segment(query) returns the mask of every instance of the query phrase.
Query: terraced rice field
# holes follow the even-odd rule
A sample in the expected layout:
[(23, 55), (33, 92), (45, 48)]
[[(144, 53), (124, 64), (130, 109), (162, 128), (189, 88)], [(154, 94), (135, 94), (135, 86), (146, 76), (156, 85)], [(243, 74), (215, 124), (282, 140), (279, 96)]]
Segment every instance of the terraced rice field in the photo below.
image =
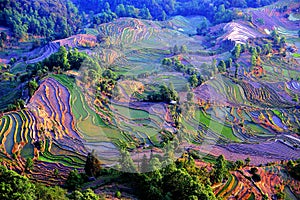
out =
[[(227, 98), (227, 101), (232, 102), (238, 104), (249, 104), (244, 91), (242, 87), (239, 85), (235, 83), (234, 83), (229, 79), (223, 76), (217, 76), (212, 80), (208, 81), (208, 83), (207, 84), (213, 88), (214, 88), (214, 91), (220, 95)], [(211, 90), (211, 93), (213, 93), (213, 90)]]
[(215, 193), (217, 197), (228, 198), (228, 196), (232, 195), (232, 193), (237, 187), (239, 183), (238, 178), (234, 175), (230, 174), (228, 179), (226, 183), (221, 185), (223, 186), (221, 187), (220, 188), (215, 190)]
[(70, 100), (72, 112), (76, 120), (76, 123), (74, 122), (75, 125), (84, 138), (88, 140), (93, 138), (94, 139), (98, 137), (102, 137), (102, 139), (106, 138), (106, 142), (108, 139), (106, 133), (110, 133), (117, 136), (119, 132), (115, 129), (107, 125), (97, 113), (89, 107), (81, 91), (71, 78), (63, 75), (53, 75), (53, 77), (67, 87), (70, 94)]
[[(159, 145), (159, 142), (157, 136), (162, 127), (158, 127), (162, 122), (159, 117), (144, 110), (136, 109), (122, 106), (122, 105), (113, 104), (109, 105), (112, 109), (112, 113), (110, 117), (112, 117), (114, 122), (111, 124), (103, 121), (101, 117), (93, 110), (89, 107), (80, 90), (72, 80), (66, 76), (57, 75), (53, 75), (53, 77), (66, 86), (70, 92), (70, 100), (75, 118), (75, 126), (82, 136), (85, 141), (87, 146), (91, 148), (97, 147), (99, 154), (107, 151), (100, 148), (103, 142), (110, 143), (117, 146), (126, 146), (129, 148), (135, 148), (136, 143), (136, 139), (138, 139), (139, 143), (145, 143)], [(115, 154), (118, 154), (115, 147)], [(73, 82), (75, 84), (69, 84)]]
[(24, 111), (8, 113), (1, 118), (0, 134), (1, 144), (1, 151), (10, 155), (19, 153), (25, 157), (32, 157), (33, 150), (32, 139), (35, 135), (35, 120), (31, 113), (27, 110), (22, 110)]
[(153, 26), (147, 26), (152, 28), (147, 29), (146, 24), (136, 19), (127, 20), (123, 19), (124, 20), (120, 19), (115, 23), (111, 23), (102, 25), (98, 27), (98, 31), (101, 32), (110, 37), (110, 40), (112, 44), (128, 44), (136, 42), (140, 40), (149, 39), (151, 36), (155, 31), (155, 22), (148, 22), (153, 24)]
[[(68, 91), (52, 78), (47, 78), (41, 85), (27, 106), (27, 108), (18, 112), (14, 112), (6, 113), (0, 120), (1, 152), (9, 156), (13, 154), (19, 154), (23, 157), (36, 157), (40, 160), (51, 162), (59, 162), (69, 166), (81, 166), (84, 164), (85, 156), (87, 152), (83, 145), (81, 136), (76, 132), (74, 124), (74, 120), (69, 103), (70, 99)], [(42, 142), (42, 149), (37, 149), (34, 143), (38, 141)], [(40, 151), (39, 155), (34, 152)]]
[(207, 127), (214, 132), (223, 136), (228, 139), (232, 141), (239, 141), (239, 140), (233, 133), (232, 129), (228, 123), (227, 125), (224, 121), (224, 124), (221, 123), (213, 119), (207, 114), (200, 110), (197, 110), (195, 115), (197, 118), (198, 122), (202, 124)]

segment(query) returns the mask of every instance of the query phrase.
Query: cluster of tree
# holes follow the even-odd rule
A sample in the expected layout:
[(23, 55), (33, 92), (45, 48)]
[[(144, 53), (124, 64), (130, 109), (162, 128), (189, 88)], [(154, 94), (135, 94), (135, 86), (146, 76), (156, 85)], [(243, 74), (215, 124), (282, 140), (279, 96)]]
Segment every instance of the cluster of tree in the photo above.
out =
[(103, 71), (103, 73), (98, 75), (96, 84), (97, 90), (96, 97), (100, 98), (101, 100), (101, 94), (99, 94), (99, 92), (108, 96), (112, 96), (113, 95), (116, 99), (120, 94), (120, 92), (117, 86), (117, 81), (119, 78), (119, 76), (114, 72), (110, 69), (107, 69)]
[(102, 21), (106, 21), (110, 19), (112, 20), (116, 17), (129, 17), (147, 19), (152, 19), (165, 20), (168, 14), (169, 15), (175, 12), (175, 0), (148, 0), (140, 2), (141, 1), (123, 0), (108, 1), (106, 0), (87, 0), (89, 1), (81, 0), (72, 0), (82, 11), (91, 14), (93, 19), (98, 19), (98, 22)]
[[(256, 66), (260, 66), (262, 62), (262, 57), (267, 55), (271, 55), (276, 51), (280, 52), (280, 55), (285, 56), (286, 54), (286, 40), (285, 36), (281, 37), (280, 36), (276, 30), (274, 30), (271, 34), (271, 36), (267, 39), (262, 39), (258, 41), (249, 41), (245, 44), (236, 44), (234, 48), (231, 52), (231, 56), (228, 60), (224, 61), (221, 60), (218, 65), (219, 72), (223, 72), (227, 71), (227, 68), (235, 67), (235, 78), (239, 77), (238, 76), (238, 72), (240, 65), (238, 62), (238, 60), (242, 54), (246, 52), (251, 54), (250, 63), (251, 61), (251, 69)], [(271, 43), (269, 39), (273, 41)], [(252, 43), (251, 45), (249, 44)]]
[[(189, 152), (183, 154), (174, 164), (174, 153), (178, 147), (178, 141), (176, 140), (166, 142), (165, 155), (155, 155), (151, 154), (149, 158), (145, 155), (143, 157), (141, 162), (136, 167), (128, 151), (124, 150), (121, 150), (121, 157), (119, 161), (118, 171), (101, 168), (100, 163), (93, 153), (89, 154), (85, 168), (86, 173), (90, 176), (95, 175), (96, 178), (101, 174), (112, 174), (120, 176), (116, 180), (122, 180), (130, 183), (135, 189), (137, 195), (144, 199), (216, 199), (211, 187), (212, 183), (219, 183), (228, 178), (229, 172), (229, 165), (224, 156), (220, 156), (216, 159), (216, 163), (209, 173), (205, 167), (200, 168), (195, 165), (194, 159)], [(82, 175), (75, 171), (71, 171), (67, 183), (71, 178), (78, 185), (82, 185)], [(72, 189), (77, 189), (73, 187)]]
[(7, 111), (11, 111), (20, 110), (24, 108), (25, 106), (25, 101), (21, 99), (17, 99), (13, 104), (9, 104), (7, 107)]
[(197, 30), (196, 28), (197, 34), (197, 35), (201, 35), (205, 36), (208, 31), (209, 24), (207, 19), (205, 17), (198, 26)]
[(222, 23), (224, 22), (228, 22), (235, 18), (236, 16), (233, 8), (259, 7), (262, 6), (268, 5), (276, 1), (277, 0), (257, 0), (253, 1), (249, 0), (243, 0), (239, 1), (233, 0), (226, 1), (216, 0), (197, 0), (199, 1), (191, 0), (187, 1), (181, 0), (176, 0), (178, 1), (174, 4), (177, 5), (176, 8), (175, 14), (186, 15), (200, 15), (205, 16), (208, 20), (214, 24)]
[(289, 167), (289, 172), (292, 177), (298, 180), (300, 180), (300, 164), (295, 164), (293, 161), (292, 163)]
[(195, 68), (191, 65), (185, 65), (176, 57), (174, 58), (165, 58), (162, 60), (162, 64), (165, 66), (166, 66), (170, 67), (179, 72), (182, 72), (186, 74), (191, 75), (196, 74), (196, 72)]
[(29, 93), (31, 97), (32, 95), (33, 97), (34, 92), (38, 89), (39, 86), (36, 80), (34, 79), (28, 82)]
[(179, 99), (179, 97), (177, 92), (175, 89), (173, 84), (171, 83), (170, 82), (169, 87), (165, 84), (159, 86), (159, 90), (157, 91), (150, 92), (144, 100), (144, 101), (159, 102), (164, 102), (169, 103), (172, 101), (178, 101)]
[(128, 17), (137, 18), (148, 19), (148, 20), (152, 19), (152, 17), (148, 8), (144, 7), (139, 9), (131, 5), (128, 5), (120, 4), (115, 8), (114, 12), (110, 9), (110, 5), (107, 1), (100, 13), (94, 14), (90, 12), (91, 16), (93, 20), (93, 23), (98, 25), (102, 23), (106, 23), (112, 21), (117, 18), (120, 17)]
[[(232, 9), (235, 7), (257, 7), (267, 5), (277, 0), (259, 0), (254, 1), (246, 0), (236, 1), (204, 0), (195, 1), (195, 0), (184, 1), (180, 0), (148, 0), (144, 1), (120, 0), (111, 1), (103, 0), (72, 0), (72, 2), (68, 0), (59, 1), (51, 0), (46, 1), (44, 0), (36, 2), (28, 0), (5, 0), (0, 6), (0, 23), (9, 26), (13, 32), (14, 36), (18, 39), (25, 38), (28, 34), (46, 36), (49, 40), (67, 37), (77, 32), (85, 21), (84, 12), (89, 13), (90, 17), (94, 24), (99, 24), (109, 22), (119, 17), (129, 17), (147, 19), (166, 20), (167, 16), (181, 15), (185, 16), (192, 15), (203, 15), (214, 24), (229, 22), (237, 16)], [(208, 25), (207, 21), (203, 21), (199, 26), (197, 33), (201, 35), (205, 34)], [(79, 12), (78, 8), (83, 12)]]
[(143, 166), (145, 162), (150, 164), (151, 171), (143, 174), (138, 174), (136, 181), (137, 190), (139, 195), (144, 198), (151, 199), (216, 199), (216, 198), (212, 191), (211, 184), (214, 183), (218, 183), (228, 178), (229, 172), (228, 173), (227, 162), (223, 156), (218, 157), (212, 171), (209, 173), (205, 167), (202, 168), (196, 167), (193, 157), (185, 154), (175, 162), (162, 169), (161, 168), (162, 163), (158, 157), (150, 157), (149, 161), (144, 155), (142, 166)]
[(58, 52), (51, 55), (50, 57), (45, 59), (42, 63), (38, 63), (42, 66), (46, 66), (50, 71), (53, 71), (55, 69), (56, 71), (60, 70), (64, 70), (74, 69), (78, 70), (81, 66), (83, 61), (86, 59), (87, 59), (87, 55), (84, 53), (79, 52), (77, 49), (68, 51), (66, 49), (64, 46), (61, 46)]
[(227, 60), (229, 61), (220, 60), (218, 65), (215, 63), (218, 62), (214, 59), (211, 64), (203, 63), (200, 67), (200, 71), (197, 71), (194, 66), (189, 64), (185, 65), (177, 58), (179, 57), (176, 57), (172, 58), (164, 58), (162, 61), (162, 65), (167, 67), (171, 67), (172, 69), (185, 74), (190, 75), (189, 80), (191, 87), (196, 87), (200, 85), (211, 77), (212, 77), (219, 72), (221, 73), (226, 71), (227, 68), (232, 66), (234, 64), (233, 63), (232, 59)]
[(98, 177), (100, 175), (101, 171), (101, 164), (102, 164), (99, 159), (97, 159), (94, 151), (90, 152), (92, 153), (88, 153), (87, 159), (85, 165), (85, 169), (84, 167), (86, 175), (90, 177)]
[(182, 45), (179, 47), (178, 45), (174, 45), (174, 47), (172, 48), (170, 48), (170, 54), (177, 55), (181, 53), (187, 53), (188, 51), (187, 46), (186, 45)]
[(281, 52), (281, 53), (285, 58), (286, 54), (285, 48), (286, 46), (286, 37), (284, 36), (281, 37), (277, 31), (278, 30), (274, 30), (271, 34), (271, 38), (273, 41), (273, 47)]
[[(71, 0), (56, 1), (52, 0), (33, 1), (27, 0), (5, 0), (0, 5), (0, 23), (9, 26), (13, 32), (14, 36), (18, 39), (25, 38), (28, 34), (46, 36), (49, 40), (67, 37), (75, 33), (81, 28), (83, 23), (86, 21), (84, 12), (89, 13), (91, 19), (94, 24), (99, 24), (109, 22), (119, 17), (129, 17), (147, 19), (166, 20), (167, 16), (181, 15), (185, 16), (192, 15), (203, 15), (214, 24), (229, 22), (237, 16), (232, 9), (235, 7), (257, 7), (267, 5), (277, 0), (259, 0), (254, 1), (246, 0), (237, 1), (203, 0), (196, 1), (194, 0), (185, 1), (179, 0), (146, 0), (144, 1), (120, 0), (109, 1), (105, 0)], [(199, 25), (197, 33), (201, 35), (205, 34), (208, 24), (206, 20)], [(83, 11), (79, 13), (78, 8)]]
[[(220, 183), (227, 179), (229, 175), (230, 164), (221, 154), (217, 159), (211, 171), (207, 171), (206, 167), (196, 167), (194, 159), (198, 156), (198, 152), (192, 150), (185, 153), (178, 159), (174, 163), (174, 152), (178, 151), (179, 141), (175, 136), (172, 141), (166, 141), (165, 155), (155, 155), (151, 154), (149, 158), (144, 154), (141, 162), (136, 166), (127, 150), (121, 149), (121, 155), (118, 166), (116, 166), (118, 170), (102, 168), (101, 163), (94, 152), (88, 154), (85, 166), (85, 173), (80, 173), (76, 170), (70, 171), (67, 179), (65, 185), (69, 193), (65, 190), (59, 187), (47, 187), (38, 183), (33, 183), (25, 177), (18, 175), (16, 172), (8, 170), (4, 167), (0, 165), (0, 180), (1, 184), (0, 191), (0, 199), (26, 199), (30, 200), (41, 199), (59, 199), (64, 200), (71, 199), (82, 200), (86, 199), (95, 200), (100, 198), (90, 188), (84, 191), (80, 190), (84, 183), (93, 180), (102, 175), (115, 175), (117, 181), (128, 183), (133, 186), (137, 195), (144, 199), (206, 199), (213, 200), (217, 199), (212, 191), (211, 184)], [(32, 160), (27, 159), (26, 164), (26, 169), (32, 168)], [(231, 166), (240, 167), (244, 165), (243, 161), (238, 161)], [(115, 195), (120, 198), (121, 194), (118, 190)], [(252, 167), (253, 174), (257, 173), (257, 169)], [(249, 163), (250, 159), (244, 161)]]
[(82, 21), (81, 16), (76, 6), (71, 2), (67, 0), (60, 1), (52, 0), (41, 0), (37, 1), (25, 0), (3, 0), (0, 5), (0, 23), (8, 26), (12, 31), (14, 35), (17, 39), (22, 39), (26, 38), (28, 34), (44, 36), (50, 39), (64, 38), (69, 36), (77, 32), (81, 25)]
[(252, 180), (256, 182), (260, 182), (261, 180), (261, 176), (257, 173), (258, 171), (259, 170), (255, 167), (254, 167), (250, 169), (250, 174), (252, 174)]
[[(81, 9), (86, 12), (91, 14), (94, 21), (97, 24), (110, 21), (118, 17), (130, 17), (148, 19), (165, 20), (168, 16), (181, 15), (185, 16), (194, 15), (203, 15), (214, 24), (232, 21), (236, 16), (232, 8), (258, 7), (268, 5), (276, 1), (277, 0), (259, 0), (253, 1), (247, 0), (235, 1), (231, 0), (226, 2), (219, 0), (197, 0), (199, 1), (191, 0), (187, 1), (179, 0), (147, 0), (143, 1), (121, 0), (110, 1), (104, 0), (91, 0), (87, 1), (83, 0), (72, 0)], [(204, 34), (208, 25), (206, 22), (199, 25), (198, 34)], [(97, 16), (93, 14), (97, 12)]]
[(216, 67), (211, 70), (207, 64), (203, 64), (201, 67), (202, 73), (196, 71), (195, 67), (191, 65), (185, 65), (176, 57), (174, 58), (164, 58), (162, 61), (162, 65), (167, 67), (171, 67), (174, 70), (186, 74), (190, 75), (189, 80), (189, 82), (192, 87), (196, 87), (202, 84), (204, 81), (209, 79), (208, 76), (213, 76), (214, 72), (212, 72), (214, 69), (214, 71), (217, 70)]
[(5, 32), (1, 32), (0, 35), (0, 48), (3, 48), (4, 47), (7, 40), (7, 34)]
[[(65, 47), (61, 46), (59, 49), (59, 51), (53, 54), (49, 57), (42, 61), (34, 65), (28, 65), (26, 69), (27, 71), (31, 73), (31, 77), (35, 76), (42, 77), (48, 74), (48, 72), (53, 72), (60, 73), (67, 70), (73, 69), (78, 70), (82, 67), (84, 67), (93, 66), (89, 69), (100, 68), (98, 64), (99, 63), (94, 62), (86, 53), (80, 52), (75, 48), (75, 49), (67, 51)], [(24, 80), (26, 80), (26, 77), (24, 77)]]
[(33, 183), (27, 178), (16, 173), (16, 172), (9, 170), (3, 166), (0, 166), (0, 181), (1, 185), (0, 190), (0, 199), (5, 200), (15, 200), (19, 199), (30, 200), (47, 200), (51, 199), (62, 200), (83, 200), (87, 199), (94, 200), (98, 200), (99, 196), (94, 193), (90, 188), (84, 191), (75, 190), (75, 191), (67, 195), (67, 191), (62, 188), (57, 186), (51, 187), (38, 183)]

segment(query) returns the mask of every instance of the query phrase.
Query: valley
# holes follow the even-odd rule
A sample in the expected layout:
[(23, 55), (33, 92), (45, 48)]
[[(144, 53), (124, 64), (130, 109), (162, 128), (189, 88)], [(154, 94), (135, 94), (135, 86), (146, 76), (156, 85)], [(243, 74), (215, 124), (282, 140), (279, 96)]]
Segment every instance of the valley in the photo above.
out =
[[(16, 171), (32, 180), (48, 185), (65, 185), (69, 175), (75, 169), (82, 173), (86, 172), (87, 161), (91, 155), (101, 162), (101, 176), (91, 175), (93, 179), (82, 184), (80, 188), (91, 188), (111, 200), (117, 186), (128, 199), (135, 199), (133, 188), (127, 177), (129, 173), (146, 172), (150, 182), (155, 182), (156, 173), (161, 173), (161, 180), (173, 180), (167, 169), (180, 177), (195, 173), (211, 198), (234, 199), (280, 199), (281, 194), (297, 200), (300, 196), (300, 181), (294, 178), (291, 171), (299, 165), (300, 151), (300, 98), (300, 67), (299, 2), (293, 0), (280, 1), (259, 8), (243, 8), (233, 11), (237, 17), (229, 22), (211, 23), (204, 16), (196, 15), (186, 16), (176, 15), (162, 21), (127, 17), (120, 17), (108, 22), (82, 28), (80, 33), (46, 42), (38, 47), (34, 47), (36, 41), (19, 42), (18, 48), (12, 42), (1, 50), (0, 100), (0, 163), (8, 169)], [(218, 178), (217, 171), (226, 165), (228, 172), (224, 178)], [(25, 169), (29, 158), (35, 163), (30, 171)], [(135, 177), (143, 186), (148, 187), (145, 180)], [(146, 199), (161, 198), (149, 193)], [(202, 173), (209, 177), (209, 181), (200, 179)], [(156, 186), (163, 191), (170, 186)], [(178, 166), (185, 167), (185, 172), (180, 171)], [(10, 29), (2, 28), (11, 36)], [(201, 28), (203, 22), (210, 24)], [(143, 166), (145, 159), (147, 167)]]

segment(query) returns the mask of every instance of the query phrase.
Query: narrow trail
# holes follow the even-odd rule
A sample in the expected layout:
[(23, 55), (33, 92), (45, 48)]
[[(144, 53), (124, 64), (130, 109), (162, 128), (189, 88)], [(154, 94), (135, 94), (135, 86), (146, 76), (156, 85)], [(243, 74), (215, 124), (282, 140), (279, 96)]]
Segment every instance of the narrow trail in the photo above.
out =
[(42, 55), (34, 59), (32, 59), (28, 61), (26, 61), (26, 64), (31, 64), (36, 63), (42, 61), (58, 51), (59, 47), (60, 47), (59, 44), (55, 43), (56, 42), (52, 42), (47, 45), (43, 47), (44, 52), (43, 53)]

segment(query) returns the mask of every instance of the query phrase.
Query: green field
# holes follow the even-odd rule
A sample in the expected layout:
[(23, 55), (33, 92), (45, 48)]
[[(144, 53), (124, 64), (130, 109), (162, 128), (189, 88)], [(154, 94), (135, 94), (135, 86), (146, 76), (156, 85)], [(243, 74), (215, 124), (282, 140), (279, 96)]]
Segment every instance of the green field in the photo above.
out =
[(139, 138), (146, 142), (147, 138), (152, 141), (158, 145), (156, 137), (160, 129), (157, 127), (155, 123), (162, 123), (160, 118), (145, 111), (126, 107), (114, 104), (111, 104), (115, 110), (112, 117), (115, 122), (119, 115), (125, 117), (130, 120), (136, 121), (135, 124), (121, 122), (117, 122), (115, 128), (114, 126), (105, 124), (101, 117), (92, 110), (86, 102), (83, 95), (72, 79), (64, 75), (50, 75), (56, 79), (60, 82), (67, 87), (71, 94), (71, 100), (70, 98), (73, 113), (76, 119), (76, 126), (79, 131), (88, 142), (107, 142), (111, 141), (117, 144), (123, 143), (123, 142), (128, 140), (126, 134), (121, 134), (122, 130), (128, 133), (136, 135), (138, 139)]
[(228, 125), (225, 123), (223, 124), (212, 119), (211, 118), (211, 117), (200, 110), (196, 110), (196, 112), (195, 116), (197, 117), (196, 120), (197, 120), (202, 124), (203, 124), (208, 128), (214, 132), (224, 136), (226, 138), (236, 142), (240, 141), (233, 133), (232, 128)]
[(298, 58), (300, 58), (300, 54), (299, 53), (295, 53), (294, 52), (293, 57)]

